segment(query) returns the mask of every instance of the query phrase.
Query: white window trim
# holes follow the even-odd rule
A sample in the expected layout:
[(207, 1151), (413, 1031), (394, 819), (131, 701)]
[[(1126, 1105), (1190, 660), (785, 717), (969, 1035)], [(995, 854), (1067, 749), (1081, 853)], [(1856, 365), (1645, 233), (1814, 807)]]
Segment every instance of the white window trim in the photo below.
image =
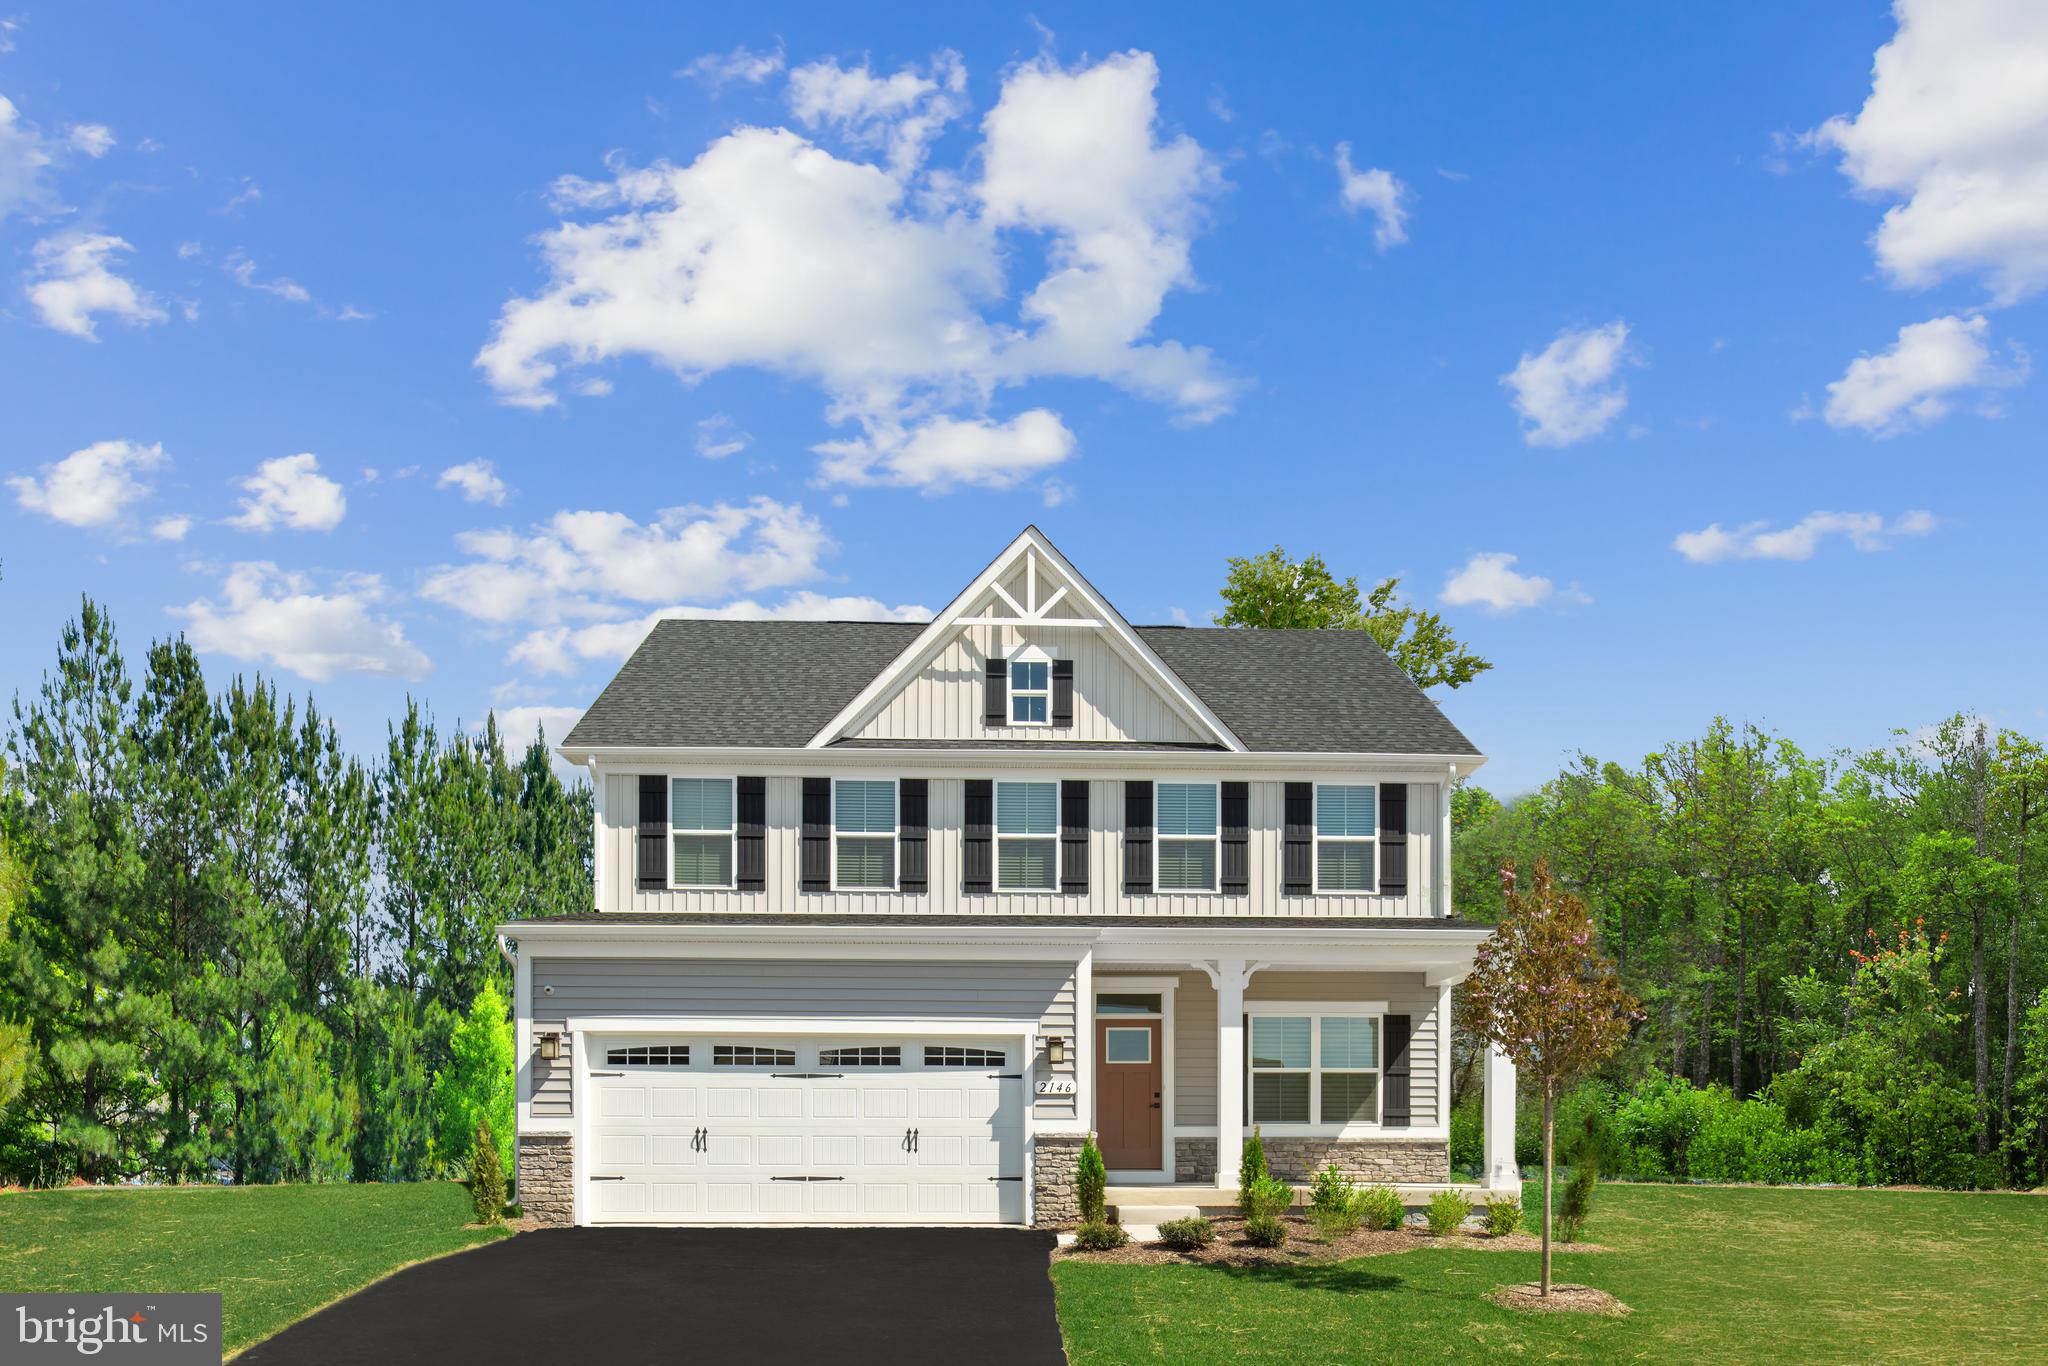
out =
[[(1212, 896), (1221, 894), (1221, 835), (1222, 821), (1220, 780), (1173, 777), (1153, 780), (1153, 811), (1152, 886), (1154, 896), (1192, 895), (1197, 896)], [(1162, 845), (1168, 838), (1177, 843), (1190, 844), (1201, 842), (1204, 836), (1165, 836), (1160, 833), (1158, 818), (1160, 788), (1167, 786), (1208, 786), (1214, 789), (1216, 818), (1214, 833), (1209, 837), (1213, 850), (1214, 885), (1208, 888), (1163, 888), (1159, 878), (1159, 857)]]
[[(992, 780), (990, 826), (992, 835), (990, 882), (992, 893), (998, 895), (1044, 895), (1057, 893), (1060, 889), (1060, 779), (1017, 776)], [(1000, 823), (1000, 790), (1002, 786), (1021, 784), (1049, 785), (1053, 788), (1055, 820), (1051, 834), (1003, 834)], [(1005, 887), (1002, 883), (1002, 844), (1005, 839), (1016, 840), (1050, 841), (1052, 845), (1051, 878), (1049, 885), (1032, 887)]]
[[(1244, 1088), (1248, 1115), (1253, 1103), (1253, 1079), (1258, 1070), (1253, 1067), (1249, 1018), (1260, 1016), (1309, 1016), (1311, 1023), (1308, 1072), (1312, 1115), (1318, 1118), (1307, 1123), (1250, 1121), (1268, 1135), (1284, 1137), (1351, 1137), (1389, 1132), (1382, 1121), (1384, 1102), (1384, 1063), (1386, 1002), (1289, 1002), (1262, 1000), (1244, 1004), (1247, 1021)], [(1375, 1053), (1379, 1064), (1371, 1069), (1329, 1069), (1339, 1073), (1370, 1073), (1379, 1079), (1375, 1089), (1375, 1119), (1331, 1124), (1320, 1122), (1321, 1093), (1320, 1030), (1323, 1017), (1369, 1018), (1376, 1022)], [(1265, 1069), (1266, 1074), (1294, 1074), (1301, 1069)], [(1401, 1129), (1402, 1136), (1418, 1136), (1408, 1129)]]
[[(1005, 659), (1007, 724), (1013, 726), (1039, 728), (1050, 727), (1052, 723), (1052, 658), (1040, 647), (1033, 645)], [(1046, 671), (1046, 686), (1042, 689), (1017, 689), (1014, 679), (1014, 667), (1018, 664), (1044, 664)], [(1045, 701), (1046, 718), (1042, 721), (1018, 719), (1016, 712), (1016, 701), (1020, 697), (1043, 697)]]
[[(668, 820), (666, 856), (670, 890), (686, 892), (731, 891), (737, 888), (737, 775), (722, 773), (668, 772), (663, 774)], [(674, 783), (678, 780), (721, 781), (728, 785), (730, 824), (723, 833), (728, 841), (728, 867), (730, 875), (725, 883), (681, 883), (676, 880), (675, 838), (678, 834), (702, 836), (721, 834), (717, 830), (681, 829), (675, 825)]]
[[(830, 780), (830, 808), (831, 848), (830, 886), (833, 892), (859, 893), (900, 892), (901, 833), (902, 823), (901, 794), (901, 779), (877, 777), (873, 775), (834, 775)], [(887, 886), (843, 885), (838, 880), (838, 849), (841, 833), (836, 825), (838, 785), (843, 781), (866, 782), (889, 782), (894, 790), (893, 805), (895, 823), (888, 835), (891, 842), (890, 878)], [(883, 838), (879, 832), (848, 832), (850, 838)]]
[[(1085, 998), (1088, 1004), (1087, 1037), (1092, 1048), (1097, 1021), (1160, 1020), (1159, 1054), (1162, 1061), (1162, 1166), (1156, 1170), (1110, 1170), (1107, 1178), (1122, 1184), (1169, 1184), (1173, 1183), (1176, 1140), (1191, 1131), (1180, 1128), (1177, 1119), (1176, 994), (1180, 978), (1176, 976), (1095, 975), (1085, 985)], [(1158, 994), (1162, 1005), (1158, 1015), (1100, 1016), (1095, 1003), (1104, 994), (1139, 994)], [(1081, 1109), (1090, 1128), (1094, 1127), (1094, 1060), (1090, 1058), (1082, 1084), (1087, 1094), (1087, 1105)], [(1084, 986), (1077, 975), (1077, 990)]]
[[(1380, 784), (1377, 780), (1362, 778), (1314, 782), (1311, 816), (1312, 841), (1311, 856), (1312, 890), (1316, 896), (1347, 897), (1379, 897), (1379, 860), (1377, 831), (1379, 818)], [(1370, 787), (1374, 794), (1374, 833), (1369, 836), (1322, 836), (1319, 827), (1320, 797), (1324, 787)], [(1320, 876), (1320, 846), (1326, 843), (1361, 844), (1368, 846), (1367, 868), (1369, 873), (1369, 886), (1360, 889), (1324, 888)]]

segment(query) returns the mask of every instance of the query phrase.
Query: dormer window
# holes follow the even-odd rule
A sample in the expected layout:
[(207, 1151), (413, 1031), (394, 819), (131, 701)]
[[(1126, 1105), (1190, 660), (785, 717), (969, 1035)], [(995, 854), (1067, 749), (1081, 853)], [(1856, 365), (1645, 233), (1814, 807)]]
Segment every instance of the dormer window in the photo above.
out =
[(1051, 718), (1051, 663), (1044, 659), (1021, 658), (1010, 661), (1010, 714), (1012, 725), (1049, 725)]

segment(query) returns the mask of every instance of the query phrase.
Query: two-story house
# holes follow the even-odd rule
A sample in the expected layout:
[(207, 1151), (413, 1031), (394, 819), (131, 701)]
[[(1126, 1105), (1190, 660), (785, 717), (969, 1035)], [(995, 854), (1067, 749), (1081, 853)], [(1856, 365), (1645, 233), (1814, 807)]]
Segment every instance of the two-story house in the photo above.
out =
[[(1363, 632), (1132, 627), (1034, 527), (1023, 532), (931, 623), (674, 620), (658, 624), (567, 737), (561, 755), (588, 770), (596, 792), (595, 911), (501, 927), (516, 964), (518, 1188), (528, 1215), (559, 1224), (742, 1222), (1071, 1223), (1078, 1147), (1094, 1131), (1124, 1203), (1207, 1205), (1229, 1200), (1243, 1137), (1258, 1125), (1277, 1175), (1299, 1181), (1330, 1160), (1366, 1179), (1426, 1187), (1447, 1182), (1452, 994), (1484, 933), (1451, 908), (1449, 792), (1483, 757)], [(1512, 1067), (1487, 1059), (1487, 1184), (1514, 1187)]]

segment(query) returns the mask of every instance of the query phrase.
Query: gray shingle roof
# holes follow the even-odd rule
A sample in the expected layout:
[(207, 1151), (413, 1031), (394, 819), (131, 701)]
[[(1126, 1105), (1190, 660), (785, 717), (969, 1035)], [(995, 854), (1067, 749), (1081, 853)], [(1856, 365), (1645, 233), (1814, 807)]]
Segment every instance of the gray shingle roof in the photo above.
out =
[[(911, 623), (673, 620), (660, 622), (569, 733), (566, 747), (801, 747), (913, 641), (923, 627)], [(1474, 755), (1480, 753), (1364, 632), (1138, 627), (1138, 634), (1252, 751)]]

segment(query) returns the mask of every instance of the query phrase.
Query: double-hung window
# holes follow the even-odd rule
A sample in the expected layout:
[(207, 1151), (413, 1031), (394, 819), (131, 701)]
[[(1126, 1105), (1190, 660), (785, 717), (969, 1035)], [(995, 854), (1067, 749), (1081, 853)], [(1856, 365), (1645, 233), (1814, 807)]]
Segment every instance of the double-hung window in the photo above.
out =
[(1375, 885), (1377, 817), (1377, 789), (1371, 785), (1318, 784), (1315, 791), (1316, 852), (1316, 889), (1323, 893), (1371, 892)]
[(1218, 785), (1211, 783), (1161, 783), (1157, 784), (1155, 826), (1156, 854), (1156, 885), (1159, 891), (1215, 891), (1217, 887), (1218, 853)]
[(1048, 661), (1019, 659), (1010, 663), (1010, 722), (1019, 725), (1050, 725), (1050, 665)]
[(1371, 1014), (1305, 1013), (1253, 1014), (1250, 1020), (1251, 1117), (1254, 1123), (1337, 1127), (1379, 1121), (1380, 1017)]
[(834, 882), (838, 889), (887, 889), (896, 886), (898, 787), (894, 779), (872, 780), (835, 780), (833, 792)]
[(671, 884), (679, 888), (728, 888), (733, 882), (734, 782), (728, 778), (673, 778), (670, 786), (670, 820), (672, 849)]
[(1057, 887), (1059, 788), (1056, 782), (997, 782), (995, 786), (996, 826), (996, 887), (998, 891), (1051, 891)]

